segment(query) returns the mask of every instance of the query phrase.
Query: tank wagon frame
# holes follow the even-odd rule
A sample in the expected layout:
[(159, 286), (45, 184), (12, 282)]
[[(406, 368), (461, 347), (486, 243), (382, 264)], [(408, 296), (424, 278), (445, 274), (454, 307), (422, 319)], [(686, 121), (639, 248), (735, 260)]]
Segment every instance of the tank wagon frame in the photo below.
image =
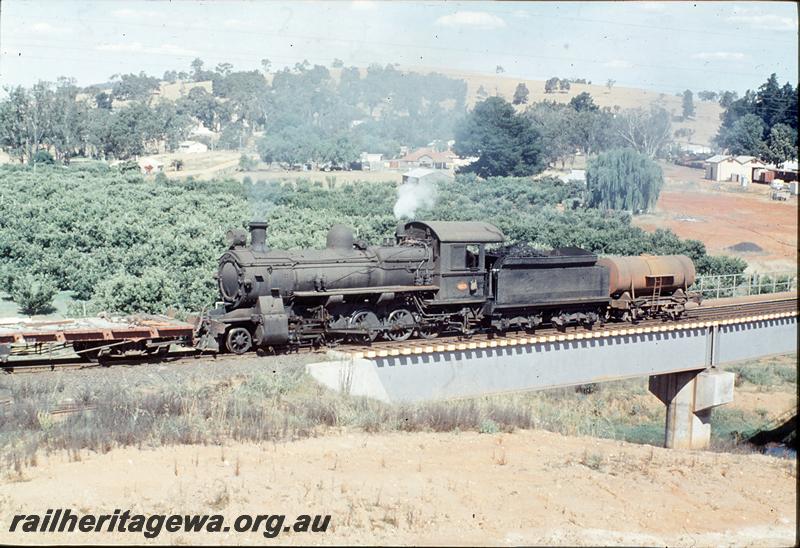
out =
[(398, 225), (394, 241), (382, 246), (368, 246), (354, 238), (352, 230), (339, 224), (331, 227), (324, 250), (273, 251), (266, 247), (267, 222), (250, 223), (250, 245), (243, 230), (228, 232), (229, 248), (221, 257), (217, 277), (222, 305), (201, 315), (194, 328), (195, 346), (202, 350), (243, 353), (253, 348), (272, 349), (319, 345), (349, 340), (369, 343), (379, 337), (400, 341), (412, 337), (433, 338), (444, 332), (468, 336), (478, 331), (532, 330), (541, 325), (553, 325), (561, 329), (578, 324), (589, 327), (613, 320), (634, 322), (645, 317), (676, 319), (683, 313), (696, 272), (689, 257), (599, 257), (576, 247), (544, 253), (512, 253), (501, 247), (506, 238), (498, 228), (484, 222), (435, 222), (412, 221)]

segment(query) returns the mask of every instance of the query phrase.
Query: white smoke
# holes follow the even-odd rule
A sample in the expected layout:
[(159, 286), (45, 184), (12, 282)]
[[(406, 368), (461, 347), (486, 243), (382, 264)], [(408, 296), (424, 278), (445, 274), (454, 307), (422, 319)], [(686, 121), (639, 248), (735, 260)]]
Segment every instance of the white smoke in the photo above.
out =
[(417, 183), (406, 183), (399, 186), (397, 190), (397, 200), (394, 206), (393, 212), (397, 219), (407, 218), (410, 219), (414, 218), (417, 210), (421, 208), (431, 208), (435, 205), (437, 194), (437, 189), (431, 182), (419, 182)]

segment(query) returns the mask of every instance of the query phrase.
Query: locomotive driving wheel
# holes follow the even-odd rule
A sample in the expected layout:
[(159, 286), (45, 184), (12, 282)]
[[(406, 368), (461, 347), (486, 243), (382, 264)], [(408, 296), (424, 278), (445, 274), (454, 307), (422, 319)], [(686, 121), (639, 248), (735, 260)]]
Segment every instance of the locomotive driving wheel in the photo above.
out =
[(350, 335), (351, 340), (358, 342), (371, 343), (377, 338), (379, 331), (380, 323), (376, 314), (369, 310), (360, 310), (353, 313), (350, 318), (347, 327), (364, 332)]
[(391, 340), (396, 341), (404, 341), (411, 337), (415, 324), (414, 318), (411, 312), (405, 309), (394, 309), (389, 315), (386, 322), (389, 328), (385, 335)]
[(438, 326), (432, 325), (426, 325), (428, 326), (418, 327), (417, 332), (420, 338), (428, 340), (434, 339), (439, 336), (439, 331)]
[(236, 354), (243, 354), (250, 350), (252, 346), (252, 336), (247, 328), (239, 327), (230, 329), (226, 338), (226, 346), (229, 351)]

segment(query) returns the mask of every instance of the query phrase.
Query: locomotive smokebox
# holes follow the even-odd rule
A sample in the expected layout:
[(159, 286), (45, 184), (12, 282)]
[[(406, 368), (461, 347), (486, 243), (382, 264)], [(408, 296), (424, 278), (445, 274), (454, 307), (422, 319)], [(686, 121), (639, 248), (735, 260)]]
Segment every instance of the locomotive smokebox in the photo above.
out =
[(251, 236), (251, 247), (253, 251), (260, 252), (266, 251), (266, 234), (268, 223), (264, 221), (253, 221), (249, 223), (249, 228)]

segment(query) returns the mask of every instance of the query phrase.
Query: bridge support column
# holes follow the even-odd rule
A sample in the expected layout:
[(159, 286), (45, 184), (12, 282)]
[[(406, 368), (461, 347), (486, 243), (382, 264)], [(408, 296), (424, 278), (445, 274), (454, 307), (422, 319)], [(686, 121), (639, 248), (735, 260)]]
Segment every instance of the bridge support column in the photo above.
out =
[(666, 406), (665, 447), (683, 449), (707, 449), (710, 443), (711, 426), (710, 421), (712, 408), (733, 401), (734, 374), (712, 369), (674, 373), (649, 377), (649, 388)]

